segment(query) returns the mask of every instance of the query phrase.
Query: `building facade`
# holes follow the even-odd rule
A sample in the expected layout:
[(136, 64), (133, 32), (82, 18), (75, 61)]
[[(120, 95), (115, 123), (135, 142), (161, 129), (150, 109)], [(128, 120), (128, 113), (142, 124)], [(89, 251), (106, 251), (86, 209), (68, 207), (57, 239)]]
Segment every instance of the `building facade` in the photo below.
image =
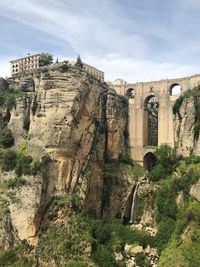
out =
[[(157, 147), (163, 144), (167, 144), (171, 147), (175, 147), (176, 135), (174, 124), (173, 107), (176, 100), (181, 94), (194, 87), (200, 85), (200, 75), (193, 75), (193, 76), (174, 79), (169, 79), (149, 82), (129, 83), (120, 83), (112, 82), (112, 86), (118, 94), (125, 95), (129, 100), (129, 124), (128, 128), (129, 134), (129, 149), (131, 157), (138, 162), (148, 168), (149, 162), (153, 159), (153, 155)], [(186, 144), (186, 148), (190, 151), (192, 148), (190, 144)], [(177, 86), (179, 90), (177, 92)], [(151, 108), (148, 108), (150, 104)]]
[[(104, 72), (90, 65), (83, 62), (82, 65), (83, 63), (83, 68), (85, 71), (86, 72), (91, 75), (102, 81), (104, 81)], [(76, 62), (74, 61), (68, 61), (67, 63), (72, 66), (74, 66)]]
[(10, 61), (11, 65), (11, 75), (14, 76), (21, 72), (29, 70), (37, 69), (39, 68), (39, 64), (40, 54), (37, 54), (33, 55), (29, 55), (25, 57), (18, 59)]
[(99, 70), (92, 66), (85, 63), (83, 63), (83, 67), (85, 71), (91, 75), (92, 75), (98, 79), (102, 81), (104, 81), (104, 72)]

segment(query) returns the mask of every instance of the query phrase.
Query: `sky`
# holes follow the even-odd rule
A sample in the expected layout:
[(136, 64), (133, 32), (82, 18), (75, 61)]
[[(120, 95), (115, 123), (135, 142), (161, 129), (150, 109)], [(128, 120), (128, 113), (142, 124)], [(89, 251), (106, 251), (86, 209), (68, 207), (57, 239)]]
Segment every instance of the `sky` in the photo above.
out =
[(111, 80), (122, 78), (129, 82), (146, 81), (187, 76), (200, 73), (200, 0), (169, 0), (165, 1), (157, 0), (35, 0), (0, 0), (0, 77), (10, 76), (10, 68), (9, 61), (30, 54), (45, 52), (53, 54), (55, 60), (74, 59), (80, 54), (83, 61), (96, 67), (105, 72), (105, 80)]

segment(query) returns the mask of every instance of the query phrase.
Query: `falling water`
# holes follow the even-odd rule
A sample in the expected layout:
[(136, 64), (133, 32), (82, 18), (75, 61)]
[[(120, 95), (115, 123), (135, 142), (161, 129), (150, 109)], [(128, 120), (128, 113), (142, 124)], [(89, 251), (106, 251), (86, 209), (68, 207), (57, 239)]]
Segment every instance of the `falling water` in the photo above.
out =
[(135, 214), (134, 210), (135, 212), (136, 197), (139, 184), (140, 183), (137, 183), (134, 191), (133, 196), (131, 208), (131, 212), (130, 219), (129, 223), (135, 223)]

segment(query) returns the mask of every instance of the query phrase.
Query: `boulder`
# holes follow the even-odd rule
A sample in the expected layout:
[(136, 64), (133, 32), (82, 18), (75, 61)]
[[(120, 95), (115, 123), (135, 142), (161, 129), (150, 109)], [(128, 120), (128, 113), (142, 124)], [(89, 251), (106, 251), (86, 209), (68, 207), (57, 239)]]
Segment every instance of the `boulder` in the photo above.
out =
[(190, 196), (194, 198), (199, 201), (200, 201), (200, 178), (197, 183), (191, 187), (190, 192)]
[(126, 255), (129, 255), (133, 257), (137, 255), (138, 253), (142, 253), (143, 251), (143, 247), (138, 245), (134, 246), (135, 245), (130, 245), (126, 244), (124, 250)]

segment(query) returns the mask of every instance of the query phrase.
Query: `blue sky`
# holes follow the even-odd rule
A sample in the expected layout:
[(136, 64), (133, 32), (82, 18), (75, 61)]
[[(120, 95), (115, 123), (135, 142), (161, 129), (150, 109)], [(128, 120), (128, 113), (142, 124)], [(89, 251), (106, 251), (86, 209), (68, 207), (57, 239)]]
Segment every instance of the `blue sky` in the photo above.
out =
[(59, 59), (75, 59), (79, 53), (84, 61), (97, 67), (104, 71), (107, 80), (113, 80), (120, 77), (130, 82), (144, 81), (185, 76), (200, 73), (200, 0), (171, 0), (165, 1), (155, 0), (46, 0), (0, 0), (0, 76), (9, 75), (9, 60), (23, 56), (29, 53), (49, 52)]

